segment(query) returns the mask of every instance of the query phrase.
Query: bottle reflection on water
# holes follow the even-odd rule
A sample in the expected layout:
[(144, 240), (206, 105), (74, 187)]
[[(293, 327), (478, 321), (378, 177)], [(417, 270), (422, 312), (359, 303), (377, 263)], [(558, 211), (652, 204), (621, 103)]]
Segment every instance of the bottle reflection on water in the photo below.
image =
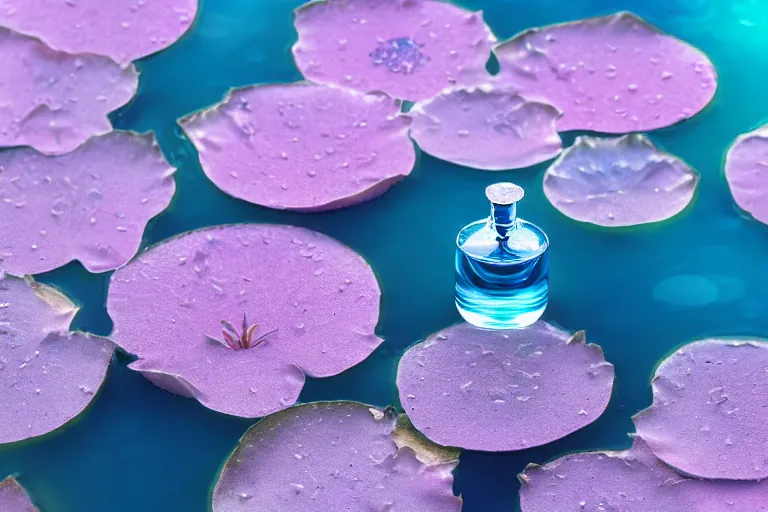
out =
[(486, 195), (491, 203), (491, 217), (466, 225), (458, 234), (456, 256), (456, 306), (464, 319), (477, 327), (492, 329), (522, 328), (535, 322), (545, 310), (548, 300), (548, 255), (549, 243), (545, 233), (535, 225), (516, 217), (516, 203), (523, 198), (523, 189), (511, 183), (497, 183), (486, 188)]

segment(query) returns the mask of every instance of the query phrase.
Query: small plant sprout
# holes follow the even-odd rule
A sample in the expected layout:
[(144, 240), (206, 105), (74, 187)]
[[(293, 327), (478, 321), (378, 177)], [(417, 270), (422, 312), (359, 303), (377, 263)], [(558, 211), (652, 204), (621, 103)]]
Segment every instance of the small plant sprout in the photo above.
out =
[(259, 327), (258, 324), (249, 325), (247, 319), (246, 314), (243, 314), (242, 332), (238, 333), (232, 324), (226, 320), (222, 320), (221, 323), (224, 328), (222, 329), (223, 341), (214, 337), (206, 335), (207, 338), (228, 348), (235, 350), (249, 349), (254, 348), (263, 343), (269, 335), (277, 331), (277, 328), (267, 332), (255, 339), (252, 339)]

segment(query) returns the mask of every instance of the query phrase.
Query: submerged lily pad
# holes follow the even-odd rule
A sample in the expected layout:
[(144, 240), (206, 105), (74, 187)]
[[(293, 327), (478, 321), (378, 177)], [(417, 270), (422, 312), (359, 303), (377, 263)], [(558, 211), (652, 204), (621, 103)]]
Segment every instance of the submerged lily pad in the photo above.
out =
[(0, 509), (4, 512), (39, 512), (22, 486), (11, 475), (0, 482)]
[(313, 82), (335, 84), (365, 92), (381, 91), (398, 98), (416, 101), (431, 97), (446, 87), (457, 84), (474, 84), (488, 75), (485, 68), (495, 38), (483, 20), (481, 12), (470, 12), (449, 3), (431, 0), (321, 0), (311, 2), (295, 11), (295, 26), (299, 36), (293, 51), (297, 66), (305, 77)]
[(653, 380), (654, 405), (634, 417), (638, 435), (644, 439), (656, 455), (666, 463), (683, 472), (697, 477), (742, 480), (756, 480), (768, 477), (768, 368), (768, 343), (750, 340), (707, 339), (686, 345), (661, 363)]
[(435, 334), (411, 348), (403, 355), (398, 368), (397, 382), (401, 403), (416, 428), (433, 441), (442, 445), (482, 451), (501, 451), (520, 450), (545, 444), (561, 438), (595, 421), (605, 410), (610, 399), (614, 377), (613, 366), (605, 361), (602, 351), (597, 345), (587, 344), (583, 330), (572, 335), (543, 322), (539, 322), (525, 329), (511, 330), (482, 330), (465, 323), (457, 324)]
[(18, 441), (46, 434), (60, 427), (81, 413), (91, 401), (103, 382), (115, 347), (110, 341), (83, 333), (66, 332), (77, 309), (64, 295), (52, 288), (27, 280), (6, 275), (0, 277), (0, 405), (2, 412), (0, 424), (0, 444)]
[(131, 61), (150, 55), (171, 45), (191, 27), (197, 11), (199, 0), (0, 0), (0, 25), (40, 38), (53, 48), (72, 53), (89, 53), (107, 56), (121, 64), (127, 64)]
[(619, 452), (593, 452), (568, 454), (543, 466), (530, 465), (519, 477), (521, 484), (520, 498), (522, 512), (571, 512), (575, 511), (658, 512), (763, 512), (768, 509), (768, 481), (758, 483), (744, 482), (704, 481), (685, 478), (666, 466), (655, 457), (642, 440), (636, 439), (630, 450)]
[(740, 208), (751, 214), (754, 218), (763, 223), (768, 225), (768, 124), (754, 131), (739, 136), (730, 147), (726, 155), (725, 172), (732, 196)]
[(698, 174), (680, 159), (658, 150), (648, 138), (639, 134), (631, 134), (618, 138), (599, 138), (582, 136), (551, 165), (544, 175), (544, 191), (547, 198), (561, 213), (575, 220), (608, 227), (629, 226), (665, 220), (681, 212), (692, 200), (699, 178)]
[(370, 267), (358, 254), (331, 238), (304, 228), (270, 225), (232, 225), (194, 231), (153, 247), (112, 276), (107, 306), (114, 323), (113, 340), (125, 350), (139, 357), (130, 367), (145, 374), (158, 385), (176, 393), (193, 397), (211, 409), (243, 417), (261, 417), (294, 404), (304, 383), (304, 373), (313, 377), (334, 376), (367, 358), (382, 341), (374, 333), (379, 313), (380, 288)]
[(138, 251), (146, 223), (168, 206), (174, 193), (175, 185), (172, 175), (175, 170), (164, 158), (153, 136), (117, 131), (91, 139), (73, 152), (57, 156), (47, 156), (29, 148), (18, 148), (0, 152), (0, 234), (0, 270), (17, 275), (33, 274), (48, 271), (77, 259), (91, 272), (101, 272), (114, 269), (128, 262)]
[(408, 136), (408, 118), (399, 114), (399, 104), (385, 95), (367, 95), (346, 89), (303, 83), (247, 87), (232, 91), (223, 103), (179, 122), (196, 147), (205, 173), (217, 186), (230, 195), (257, 204), (274, 208), (304, 211), (319, 211), (344, 207), (377, 197), (410, 173), (415, 163), (415, 150)]
[(665, 127), (691, 117), (704, 108), (713, 98), (717, 85), (716, 71), (705, 54), (688, 44), (663, 33), (632, 13), (622, 12), (616, 14), (527, 30), (495, 48), (494, 52), (500, 63), (500, 79), (516, 87), (522, 93), (532, 93), (563, 111), (564, 115), (558, 122), (559, 131), (582, 129), (613, 133), (644, 131)]
[(458, 452), (435, 446), (410, 432), (406, 417), (355, 402), (322, 402), (302, 405), (273, 414), (253, 426), (243, 437), (221, 472), (213, 493), (213, 512), (253, 511), (257, 510), (303, 512), (330, 511), (459, 512), (462, 500), (452, 494), (452, 471), (458, 463)]
[(138, 75), (133, 65), (122, 68), (108, 58), (94, 55), (73, 55), (53, 50), (38, 40), (0, 27), (0, 68), (3, 74), (0, 90), (0, 146), (31, 146), (46, 153), (63, 153), (73, 150), (91, 136), (107, 133), (113, 129), (106, 115), (128, 102), (137, 91)]
[(416, 104), (409, 114), (413, 119), (410, 134), (424, 151), (438, 158), (469, 167), (488, 170), (500, 170), (526, 167), (554, 158), (561, 150), (561, 140), (556, 130), (556, 121), (560, 115), (559, 111), (550, 105), (529, 101), (507, 89), (487, 84), (476, 87), (447, 89), (433, 98)]

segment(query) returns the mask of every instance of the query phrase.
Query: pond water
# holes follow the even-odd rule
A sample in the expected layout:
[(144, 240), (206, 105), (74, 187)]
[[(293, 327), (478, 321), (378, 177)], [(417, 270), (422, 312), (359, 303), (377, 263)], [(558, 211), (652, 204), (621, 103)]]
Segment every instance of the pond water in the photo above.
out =
[[(737, 135), (763, 124), (768, 109), (768, 4), (762, 0), (460, 0), (462, 7), (484, 10), (486, 20), (500, 40), (528, 27), (628, 10), (706, 52), (719, 72), (719, 88), (713, 103), (690, 121), (649, 135), (659, 146), (683, 159), (699, 172), (702, 180), (692, 205), (670, 221), (631, 229), (604, 230), (577, 223), (557, 212), (544, 197), (541, 181), (546, 164), (511, 172), (483, 172), (451, 165), (421, 153), (414, 173), (376, 201), (334, 212), (305, 215), (270, 211), (226, 196), (204, 177), (191, 144), (181, 135), (174, 119), (219, 101), (230, 87), (257, 83), (288, 82), (301, 79), (288, 49), (295, 40), (291, 12), (302, 0), (205, 0), (194, 29), (168, 50), (139, 62), (141, 90), (133, 102), (112, 116), (116, 128), (155, 132), (166, 157), (177, 167), (178, 190), (172, 207), (152, 222), (145, 233), (144, 247), (193, 228), (233, 222), (268, 222), (300, 225), (327, 233), (353, 248), (369, 261), (382, 283), (382, 314), (378, 332), (387, 341), (365, 362), (335, 378), (308, 381), (300, 400), (351, 399), (384, 406), (398, 401), (394, 380), (397, 362), (405, 347), (461, 319), (454, 307), (454, 239), (460, 227), (487, 214), (483, 188), (496, 181), (514, 181), (527, 189), (520, 216), (544, 228), (550, 239), (551, 296), (544, 319), (571, 330), (584, 329), (616, 368), (616, 386), (608, 410), (596, 423), (549, 446), (509, 454), (463, 453), (456, 475), (455, 492), (464, 495), (464, 512), (517, 511), (517, 474), (529, 463), (541, 463), (572, 450), (627, 448), (632, 415), (651, 403), (649, 380), (658, 361), (682, 343), (712, 335), (768, 336), (768, 228), (737, 211), (721, 170), (725, 150)], [(208, 508), (209, 488), (220, 466), (252, 421), (228, 417), (163, 391), (126, 368), (128, 360), (121, 356), (91, 408), (75, 423), (40, 440), (0, 447), (0, 475), (16, 472), (44, 512), (203, 511)], [(77, 263), (37, 277), (61, 288), (83, 307), (73, 327), (107, 335), (112, 327), (104, 306), (109, 274), (90, 275)]]

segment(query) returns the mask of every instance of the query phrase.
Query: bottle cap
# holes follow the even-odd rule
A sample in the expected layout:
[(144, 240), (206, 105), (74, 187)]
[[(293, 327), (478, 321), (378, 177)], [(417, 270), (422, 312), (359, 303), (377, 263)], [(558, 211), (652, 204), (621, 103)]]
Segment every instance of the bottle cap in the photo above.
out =
[(486, 196), (491, 203), (498, 205), (511, 205), (520, 201), (524, 196), (524, 189), (516, 184), (507, 182), (501, 182), (490, 185), (485, 189)]

